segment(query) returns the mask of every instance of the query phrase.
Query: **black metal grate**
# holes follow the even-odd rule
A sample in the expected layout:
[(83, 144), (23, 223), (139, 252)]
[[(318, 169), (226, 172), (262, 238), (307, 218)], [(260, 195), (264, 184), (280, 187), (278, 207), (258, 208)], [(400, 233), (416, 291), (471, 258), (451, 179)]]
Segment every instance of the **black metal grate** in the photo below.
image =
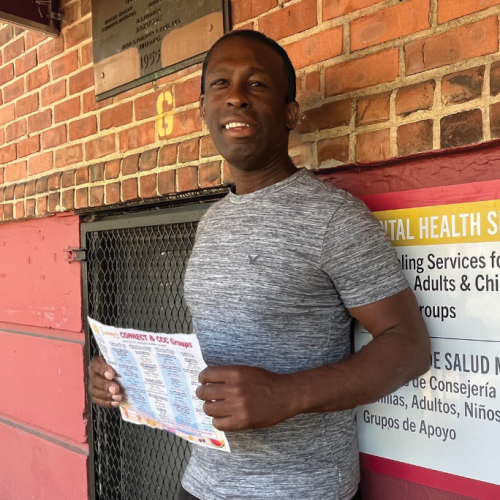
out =
[[(197, 222), (92, 231), (90, 228), (85, 237), (87, 253), (86, 271), (87, 309), (89, 316), (103, 323), (119, 327), (166, 333), (188, 333), (192, 332), (190, 315), (183, 298), (183, 277), (195, 237)], [(90, 478), (97, 500), (174, 500), (180, 487), (180, 478), (190, 455), (190, 444), (165, 431), (123, 422), (117, 409), (105, 409), (92, 404), (91, 427), (93, 448), (91, 470), (94, 476)], [(90, 358), (100, 354), (94, 340), (90, 337)]]

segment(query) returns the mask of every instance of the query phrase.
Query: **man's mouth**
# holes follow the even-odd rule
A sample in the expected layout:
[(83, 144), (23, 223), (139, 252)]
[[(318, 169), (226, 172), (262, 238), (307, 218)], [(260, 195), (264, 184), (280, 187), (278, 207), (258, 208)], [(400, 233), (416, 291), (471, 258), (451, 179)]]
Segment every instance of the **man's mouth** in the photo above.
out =
[(228, 129), (245, 128), (250, 128), (250, 125), (246, 123), (240, 122), (232, 122), (225, 125), (224, 128), (228, 130)]

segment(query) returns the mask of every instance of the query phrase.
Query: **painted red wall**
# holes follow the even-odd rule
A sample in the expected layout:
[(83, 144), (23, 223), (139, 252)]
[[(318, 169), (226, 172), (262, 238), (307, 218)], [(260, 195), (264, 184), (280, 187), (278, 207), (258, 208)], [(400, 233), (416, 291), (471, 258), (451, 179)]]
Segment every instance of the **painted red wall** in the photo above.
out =
[[(369, 199), (371, 195), (470, 183), (477, 183), (479, 193), (482, 188), (481, 182), (500, 179), (500, 141), (494, 141), (477, 147), (443, 152), (436, 152), (373, 164), (361, 164), (328, 171), (318, 171), (318, 176), (323, 180), (344, 189), (359, 197)], [(369, 467), (370, 460), (362, 460), (362, 486), (363, 500), (466, 500), (472, 497), (449, 492), (382, 474)]]
[(64, 250), (70, 247), (78, 248), (80, 239), (79, 219), (75, 216), (67, 215), (0, 225), (0, 381), (0, 499), (73, 500), (84, 500), (88, 498), (87, 477), (88, 448), (86, 441), (84, 368), (84, 334), (82, 330), (81, 264), (66, 262), (67, 254)]

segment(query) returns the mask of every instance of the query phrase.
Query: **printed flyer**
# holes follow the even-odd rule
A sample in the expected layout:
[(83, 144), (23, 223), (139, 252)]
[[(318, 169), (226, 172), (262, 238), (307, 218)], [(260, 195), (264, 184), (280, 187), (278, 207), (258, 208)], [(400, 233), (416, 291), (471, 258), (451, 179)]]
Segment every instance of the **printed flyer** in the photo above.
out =
[(115, 370), (117, 383), (124, 389), (125, 397), (119, 407), (123, 419), (129, 422), (166, 430), (194, 444), (229, 452), (230, 448), (224, 433), (214, 428), (211, 419), (203, 412), (203, 402), (196, 397), (195, 391), (199, 385), (198, 374), (206, 367), (196, 335), (178, 334), (163, 334), (111, 327), (88, 318), (90, 328), (106, 361)]
[[(397, 252), (401, 267), (417, 299), (431, 337), (430, 370), (396, 392), (358, 410), (358, 426), (361, 452), (407, 464), (473, 480), (469, 485), (472, 498), (500, 498), (500, 476), (498, 466), (500, 443), (500, 199), (483, 200), (470, 202), (374, 211), (375, 216), (385, 228)], [(356, 335), (356, 350), (371, 341), (371, 335), (358, 325)], [(426, 485), (426, 477), (439, 477), (415, 471), (411, 478)], [(432, 484), (448, 490), (451, 481), (442, 475), (442, 482)]]

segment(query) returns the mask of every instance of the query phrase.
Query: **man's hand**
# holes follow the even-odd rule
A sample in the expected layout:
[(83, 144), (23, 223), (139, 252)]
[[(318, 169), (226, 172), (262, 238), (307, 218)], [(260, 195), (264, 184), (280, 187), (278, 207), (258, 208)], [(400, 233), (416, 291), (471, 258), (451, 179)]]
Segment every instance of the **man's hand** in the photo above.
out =
[(120, 388), (118, 384), (113, 381), (115, 374), (114, 370), (105, 362), (103, 357), (96, 357), (91, 360), (89, 367), (89, 391), (93, 401), (96, 404), (106, 408), (119, 406), (122, 397), (120, 394)]
[(202, 385), (196, 391), (198, 398), (205, 401), (204, 410), (207, 415), (213, 417), (213, 426), (222, 431), (229, 431), (257, 429), (273, 426), (296, 414), (291, 404), (292, 399), (287, 375), (279, 375), (260, 368), (244, 366), (207, 367), (200, 373), (199, 380)]

